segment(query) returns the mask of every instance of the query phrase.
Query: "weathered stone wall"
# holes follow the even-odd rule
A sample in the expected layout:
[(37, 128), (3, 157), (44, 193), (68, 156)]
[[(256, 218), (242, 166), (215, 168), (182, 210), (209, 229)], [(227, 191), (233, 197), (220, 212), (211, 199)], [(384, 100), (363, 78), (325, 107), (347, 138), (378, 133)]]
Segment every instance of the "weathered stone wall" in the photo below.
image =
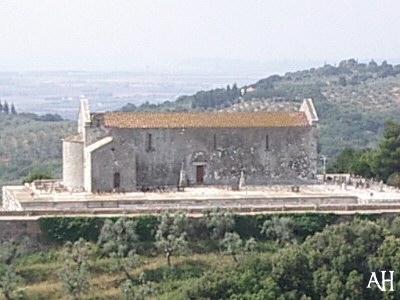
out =
[(13, 239), (18, 241), (23, 239), (27, 237), (31, 240), (39, 240), (40, 234), (41, 232), (38, 224), (36, 220), (0, 220), (0, 240), (8, 240)]
[(17, 200), (13, 191), (11, 190), (15, 189), (11, 186), (3, 186), (2, 189), (2, 206), (4, 210), (9, 211), (18, 211), (22, 210), (22, 208), (21, 203)]
[[(183, 163), (187, 178), (190, 184), (196, 184), (196, 166), (200, 165), (204, 166), (204, 184), (236, 184), (239, 179), (241, 170), (243, 170), (246, 178), (246, 184), (291, 183), (306, 179), (314, 178), (316, 173), (317, 149), (316, 132), (313, 127), (282, 127), (280, 128), (248, 128), (226, 129), (222, 128), (208, 129), (114, 129), (107, 132), (115, 138), (112, 143), (96, 151), (92, 158), (92, 175), (93, 192), (97, 189), (107, 190), (112, 189), (114, 172), (119, 172), (121, 177), (121, 186), (127, 191), (132, 190), (131, 185), (135, 183), (138, 187), (145, 186), (177, 185), (180, 170)], [(88, 132), (95, 131), (94, 136), (103, 136), (104, 131), (95, 127)], [(151, 134), (151, 147), (149, 150), (149, 134)]]
[(104, 126), (104, 114), (98, 113), (100, 114), (92, 114), (91, 117), (91, 121), (90, 123), (86, 123), (85, 128), (85, 133), (86, 133), (84, 137), (86, 147), (87, 146), (88, 146), (100, 140), (105, 137), (110, 136), (110, 129), (105, 127)]
[(61, 212), (66, 215), (70, 213), (74, 214), (88, 211), (88, 213), (116, 213), (126, 211), (139, 213), (159, 209), (169, 210), (178, 209), (194, 209), (215, 208), (217, 207), (227, 209), (254, 208), (264, 208), (266, 212), (270, 206), (281, 206), (322, 205), (342, 205), (357, 204), (358, 200), (357, 196), (346, 195), (342, 196), (338, 195), (310, 195), (306, 196), (302, 195), (296, 196), (296, 195), (280, 197), (279, 196), (269, 197), (246, 197), (242, 195), (232, 195), (224, 198), (218, 197), (200, 198), (192, 195), (185, 198), (176, 199), (165, 194), (163, 199), (123, 199), (123, 195), (118, 201), (118, 194), (112, 193), (109, 199), (98, 200), (94, 199), (76, 200), (71, 199), (54, 202), (44, 201), (34, 201), (22, 203), (24, 211), (20, 211), (25, 216), (28, 211), (30, 215), (50, 214), (57, 215)]
[[(127, 192), (136, 190), (136, 165), (134, 147), (132, 140), (124, 140), (115, 136), (112, 142), (96, 150), (91, 153), (91, 180), (92, 192), (109, 192), (115, 190), (123, 191)], [(115, 189), (114, 177), (117, 172), (119, 175), (120, 180), (119, 188)]]
[(317, 148), (318, 142), (318, 131), (317, 126), (312, 126), (309, 131), (308, 134), (308, 138), (307, 136), (308, 142), (305, 143), (306, 151), (311, 159), (310, 160), (310, 169), (313, 173), (313, 177), (316, 177), (317, 173), (318, 153), (318, 146)]

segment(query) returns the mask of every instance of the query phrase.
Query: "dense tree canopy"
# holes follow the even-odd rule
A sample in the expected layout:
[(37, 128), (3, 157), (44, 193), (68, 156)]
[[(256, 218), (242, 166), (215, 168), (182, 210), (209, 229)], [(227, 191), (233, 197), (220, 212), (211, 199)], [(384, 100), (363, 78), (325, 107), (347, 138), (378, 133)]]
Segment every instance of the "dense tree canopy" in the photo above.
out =
[(386, 125), (384, 130), (382, 139), (380, 140), (379, 145), (376, 149), (356, 149), (348, 148), (344, 150), (339, 155), (333, 162), (329, 164), (328, 172), (339, 173), (350, 173), (368, 178), (375, 178), (389, 183), (395, 185), (400, 186), (400, 177), (398, 176), (400, 171), (400, 124), (390, 120), (386, 122)]
[(386, 124), (382, 140), (380, 141), (378, 149), (374, 153), (372, 161), (372, 168), (375, 174), (380, 178), (386, 180), (392, 174), (400, 171), (400, 124), (393, 121), (388, 121)]
[(390, 176), (393, 178), (388, 183), (396, 183), (395, 174), (400, 173), (400, 124), (390, 120), (386, 124), (381, 141), (376, 149), (357, 149), (347, 148), (329, 165), (328, 172), (339, 173), (350, 173), (368, 178), (372, 177), (387, 182)]
[[(353, 221), (331, 226), (309, 238), (301, 244), (289, 245), (270, 257), (264, 257), (250, 258), (236, 269), (226, 269), (221, 272), (208, 272), (185, 292), (188, 299), (307, 299), (396, 299), (400, 296), (400, 278), (395, 280), (395, 291), (390, 293), (382, 293), (375, 285), (370, 289), (366, 289), (372, 272), (380, 272), (380, 270), (396, 270), (400, 269), (398, 250), (400, 243), (399, 238), (391, 235), (390, 226), (387, 222), (377, 222), (359, 219)], [(397, 223), (399, 219), (394, 219), (393, 223)]]

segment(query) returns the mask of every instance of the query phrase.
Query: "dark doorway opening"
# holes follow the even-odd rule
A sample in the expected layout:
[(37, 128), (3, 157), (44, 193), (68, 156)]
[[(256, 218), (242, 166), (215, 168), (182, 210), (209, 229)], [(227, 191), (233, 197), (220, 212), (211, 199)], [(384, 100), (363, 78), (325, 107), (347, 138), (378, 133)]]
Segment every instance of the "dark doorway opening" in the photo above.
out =
[(196, 183), (199, 184), (203, 184), (204, 174), (204, 166), (196, 166)]
[(114, 189), (116, 189), (120, 188), (120, 173), (114, 173)]

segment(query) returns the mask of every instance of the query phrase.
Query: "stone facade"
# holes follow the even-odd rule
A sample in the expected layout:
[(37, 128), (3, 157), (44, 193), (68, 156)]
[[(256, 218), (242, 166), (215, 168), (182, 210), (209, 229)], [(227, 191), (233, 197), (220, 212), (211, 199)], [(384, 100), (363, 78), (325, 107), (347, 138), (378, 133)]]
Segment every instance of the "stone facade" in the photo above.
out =
[(155, 114), (135, 113), (121, 113), (89, 114), (87, 100), (82, 100), (80, 108), (78, 124), (78, 134), (63, 141), (64, 158), (63, 183), (69, 190), (84, 190), (92, 192), (118, 191), (133, 191), (146, 187), (177, 186), (181, 175), (185, 174), (187, 185), (237, 185), (243, 172), (245, 184), (256, 185), (278, 183), (295, 183), (308, 182), (316, 178), (317, 158), (317, 128), (318, 118), (311, 99), (306, 99), (298, 112), (290, 112), (277, 114), (269, 113), (259, 114), (205, 113), (192, 114), (182, 113)]

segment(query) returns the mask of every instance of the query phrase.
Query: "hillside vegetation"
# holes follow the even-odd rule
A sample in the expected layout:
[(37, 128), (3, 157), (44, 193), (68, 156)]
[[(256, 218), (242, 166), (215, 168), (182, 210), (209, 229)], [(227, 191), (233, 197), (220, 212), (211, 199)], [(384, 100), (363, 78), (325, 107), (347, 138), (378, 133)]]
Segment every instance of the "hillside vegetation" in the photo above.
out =
[[(23, 243), (4, 241), (0, 243), (0, 293), (7, 299), (108, 299), (142, 300), (147, 299), (179, 300), (196, 299), (264, 300), (331, 299), (398, 299), (400, 295), (400, 280), (394, 275), (394, 292), (382, 293), (374, 283), (367, 289), (372, 272), (376, 272), (381, 283), (381, 270), (399, 270), (398, 249), (400, 245), (399, 216), (341, 216), (329, 214), (313, 214), (236, 216), (227, 212), (207, 211), (202, 218), (190, 219), (181, 213), (131, 218), (108, 219), (74, 218), (59, 218), (39, 220), (43, 233), (47, 233), (48, 243), (44, 250), (22, 247)], [(171, 261), (166, 259), (166, 249), (175, 249)], [(66, 241), (64, 248), (56, 245)], [(80, 237), (88, 238), (89, 242)]]
[(393, 66), (385, 61), (378, 65), (374, 60), (367, 64), (358, 62), (352, 58), (341, 62), (338, 66), (325, 65), (321, 67), (308, 70), (287, 73), (283, 76), (274, 75), (258, 81), (257, 83), (239, 88), (235, 85), (209, 91), (200, 91), (193, 95), (180, 97), (174, 102), (167, 102), (156, 105), (147, 103), (139, 107), (129, 104), (121, 109), (125, 111), (138, 110), (213, 110), (244, 111), (298, 109), (304, 98), (313, 98), (320, 120), (320, 139), (319, 152), (329, 157), (335, 157), (344, 149), (350, 146), (358, 148), (371, 147), (375, 146), (381, 134), (386, 120), (397, 116), (400, 112), (400, 65)]
[(60, 121), (59, 118), (54, 118), (50, 116), (44, 117), (39, 117), (33, 114), (25, 115), (16, 115), (0, 113), (0, 185), (13, 183), (17, 184), (21, 184), (22, 180), (32, 170), (46, 171), (51, 173), (53, 177), (61, 177), (61, 166), (62, 146), (61, 139), (74, 131), (75, 122), (67, 121)]

